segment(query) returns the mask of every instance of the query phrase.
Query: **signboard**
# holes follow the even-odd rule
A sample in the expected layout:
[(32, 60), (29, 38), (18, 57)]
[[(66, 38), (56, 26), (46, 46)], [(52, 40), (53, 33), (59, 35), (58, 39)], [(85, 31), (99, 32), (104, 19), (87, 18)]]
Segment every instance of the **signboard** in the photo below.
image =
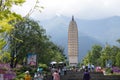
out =
[(112, 59), (111, 61), (110, 59), (106, 61), (106, 67), (112, 67)]
[(29, 53), (27, 56), (27, 64), (32, 66), (36, 66), (36, 54)]

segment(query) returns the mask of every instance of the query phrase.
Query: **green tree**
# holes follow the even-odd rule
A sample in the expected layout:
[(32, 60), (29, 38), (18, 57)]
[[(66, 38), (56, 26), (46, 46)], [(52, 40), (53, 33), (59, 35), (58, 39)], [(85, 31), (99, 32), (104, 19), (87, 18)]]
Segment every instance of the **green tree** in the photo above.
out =
[(11, 57), (10, 59), (10, 53), (6, 52), (5, 51), (2, 55), (1, 53), (0, 60), (1, 62), (6, 63), (10, 62)]
[(91, 52), (89, 56), (90, 57), (89, 60), (92, 64), (97, 65), (98, 65), (99, 61), (98, 63), (98, 59), (99, 59), (101, 55), (102, 47), (99, 45), (94, 45), (92, 48)]
[(17, 14), (11, 11), (11, 8), (13, 4), (15, 5), (19, 5), (23, 3), (24, 2), (26, 1), (24, 0), (0, 0), (0, 25), (1, 29), (0, 27), (0, 32), (9, 32), (13, 27), (14, 22), (10, 23), (10, 22), (15, 20), (18, 19), (16, 20), (20, 19), (20, 15)]
[(114, 66), (116, 65), (116, 55), (120, 52), (120, 48), (116, 46), (113, 46), (111, 49), (111, 56), (110, 54), (111, 58), (113, 67)]
[(115, 60), (116, 58), (116, 66), (120, 66), (120, 52), (117, 53), (119, 54), (117, 54)]
[(100, 57), (99, 61), (101, 65), (101, 66), (105, 67), (106, 66), (106, 62), (110, 60), (111, 60), (111, 53), (112, 49), (111, 46), (107, 44), (106, 46), (102, 51), (102, 53)]
[(26, 1), (24, 0), (0, 0), (0, 38), (1, 36), (0, 43), (0, 51), (2, 49), (5, 44), (5, 39), (4, 41), (5, 37), (5, 34), (10, 32), (14, 27), (13, 25), (15, 24), (15, 20), (17, 20), (21, 19), (20, 15), (19, 15), (15, 13), (10, 10), (13, 4), (15, 5), (19, 5), (23, 3), (24, 2)]
[(91, 59), (92, 61), (91, 56), (92, 58), (91, 53), (91, 52), (90, 50), (86, 56), (85, 56), (83, 60), (83, 64), (86, 65), (89, 63), (92, 63)]
[[(8, 34), (10, 34), (11, 30), (14, 29), (14, 25), (16, 24), (16, 20), (19, 21), (17, 20), (22, 20), (21, 16), (19, 14), (15, 14), (17, 13), (11, 11), (12, 4), (13, 5), (20, 5), (24, 2), (26, 1), (24, 0), (0, 0), (0, 56), (1, 56), (0, 60), (4, 62), (8, 62), (10, 58), (9, 58), (8, 54), (10, 54), (5, 50), (6, 46), (6, 45), (8, 42), (7, 43)], [(8, 60), (6, 60), (7, 57)]]
[(101, 66), (105, 67), (107, 62), (109, 61), (113, 62), (111, 63), (114, 67), (116, 64), (116, 56), (118, 53), (119, 51), (120, 53), (120, 49), (116, 46), (111, 46), (107, 44), (106, 46), (102, 51), (102, 53), (100, 57), (98, 62), (99, 62)]
[[(14, 5), (21, 6), (22, 4), (23, 3), (27, 0), (0, 0), (0, 38), (1, 36), (0, 43), (0, 51), (1, 51), (5, 44), (5, 40), (7, 33), (8, 35), (10, 31), (11, 33), (11, 31), (14, 27), (14, 26), (18, 21), (19, 20), (23, 20), (23, 17), (22, 19), (21, 15), (14, 13), (16, 12), (11, 11), (12, 6)], [(30, 9), (28, 13), (27, 13), (25, 17), (29, 17), (34, 11), (35, 10), (37, 10), (41, 12), (41, 9), (43, 9), (43, 7), (39, 5), (39, 0), (35, 0), (35, 6), (34, 4), (33, 8)]]
[(99, 64), (99, 66), (105, 67), (106, 65), (106, 58), (104, 53), (103, 52), (98, 60)]
[(58, 60), (59, 61), (64, 59), (63, 50), (64, 49), (62, 49), (49, 40), (49, 37), (45, 34), (45, 30), (40, 26), (39, 26), (38, 22), (35, 21), (30, 19), (25, 19), (25, 20), (20, 22), (17, 24), (16, 24), (15, 28), (11, 33), (11, 35), (9, 39), (10, 43), (10, 48), (12, 60), (11, 58), (11, 67), (15, 67), (17, 63), (17, 62), (22, 63), (24, 59), (25, 58), (26, 58), (27, 53), (36, 53), (38, 57), (38, 62), (41, 63), (45, 63), (47, 64), (54, 59), (54, 60)]
[[(113, 66), (119, 66), (119, 60), (120, 48), (117, 46), (113, 46), (115, 45), (111, 46), (108, 44), (106, 44), (105, 48), (102, 49), (102, 47), (98, 45), (94, 45), (90, 51), (88, 53), (83, 60), (83, 63), (86, 64), (90, 63), (97, 64), (100, 66), (105, 67), (107, 66), (105, 65), (109, 63)], [(119, 38), (117, 41), (118, 42), (120, 42)]]

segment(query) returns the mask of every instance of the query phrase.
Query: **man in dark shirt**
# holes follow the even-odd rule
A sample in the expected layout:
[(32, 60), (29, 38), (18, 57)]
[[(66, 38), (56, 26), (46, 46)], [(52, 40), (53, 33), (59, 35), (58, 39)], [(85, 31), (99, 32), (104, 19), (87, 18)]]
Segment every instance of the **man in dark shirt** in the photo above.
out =
[(85, 70), (83, 78), (83, 80), (90, 80), (90, 75), (88, 71), (89, 70)]

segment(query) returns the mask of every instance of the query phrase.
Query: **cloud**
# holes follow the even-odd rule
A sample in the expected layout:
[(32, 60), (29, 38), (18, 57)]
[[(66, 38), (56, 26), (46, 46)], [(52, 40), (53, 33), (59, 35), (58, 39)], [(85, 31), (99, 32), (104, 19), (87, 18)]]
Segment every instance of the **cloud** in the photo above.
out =
[[(39, 3), (40, 1), (39, 5), (44, 7), (44, 10), (42, 10), (42, 13), (38, 13), (37, 11), (32, 14), (31, 17), (33, 17), (37, 19), (38, 19), (38, 18), (42, 20), (43, 19), (47, 19), (51, 18), (55, 16), (59, 16), (63, 15), (64, 16), (71, 17), (73, 15), (78, 18), (83, 19), (96, 19), (108, 17), (113, 16), (120, 16), (120, 8), (119, 10), (120, 4), (120, 0), (40, 0)], [(32, 8), (35, 3), (35, 0), (27, 0), (27, 2), (22, 6), (24, 7), (19, 8), (19, 11), (17, 7), (14, 7), (14, 10), (19, 13), (23, 15), (25, 15), (30, 9), (31, 8)]]

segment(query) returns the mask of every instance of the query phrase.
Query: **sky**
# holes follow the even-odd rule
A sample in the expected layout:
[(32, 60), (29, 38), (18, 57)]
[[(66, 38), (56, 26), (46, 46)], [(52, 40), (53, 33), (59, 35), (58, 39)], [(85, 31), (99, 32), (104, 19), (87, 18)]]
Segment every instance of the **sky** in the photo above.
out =
[[(63, 16), (71, 17), (73, 15), (76, 17), (80, 19), (84, 19), (91, 20), (105, 18), (113, 16), (120, 16), (120, 0), (39, 0), (39, 3), (36, 5), (42, 6), (45, 8), (40, 10), (42, 11), (41, 13), (36, 10), (34, 10), (34, 11), (31, 15), (32, 18), (42, 20), (46, 20), (56, 16), (58, 17)], [(21, 7), (15, 6), (13, 6), (12, 10), (22, 15), (23, 16), (25, 16), (30, 10), (30, 9), (34, 7), (35, 3), (36, 0), (27, 0)]]

